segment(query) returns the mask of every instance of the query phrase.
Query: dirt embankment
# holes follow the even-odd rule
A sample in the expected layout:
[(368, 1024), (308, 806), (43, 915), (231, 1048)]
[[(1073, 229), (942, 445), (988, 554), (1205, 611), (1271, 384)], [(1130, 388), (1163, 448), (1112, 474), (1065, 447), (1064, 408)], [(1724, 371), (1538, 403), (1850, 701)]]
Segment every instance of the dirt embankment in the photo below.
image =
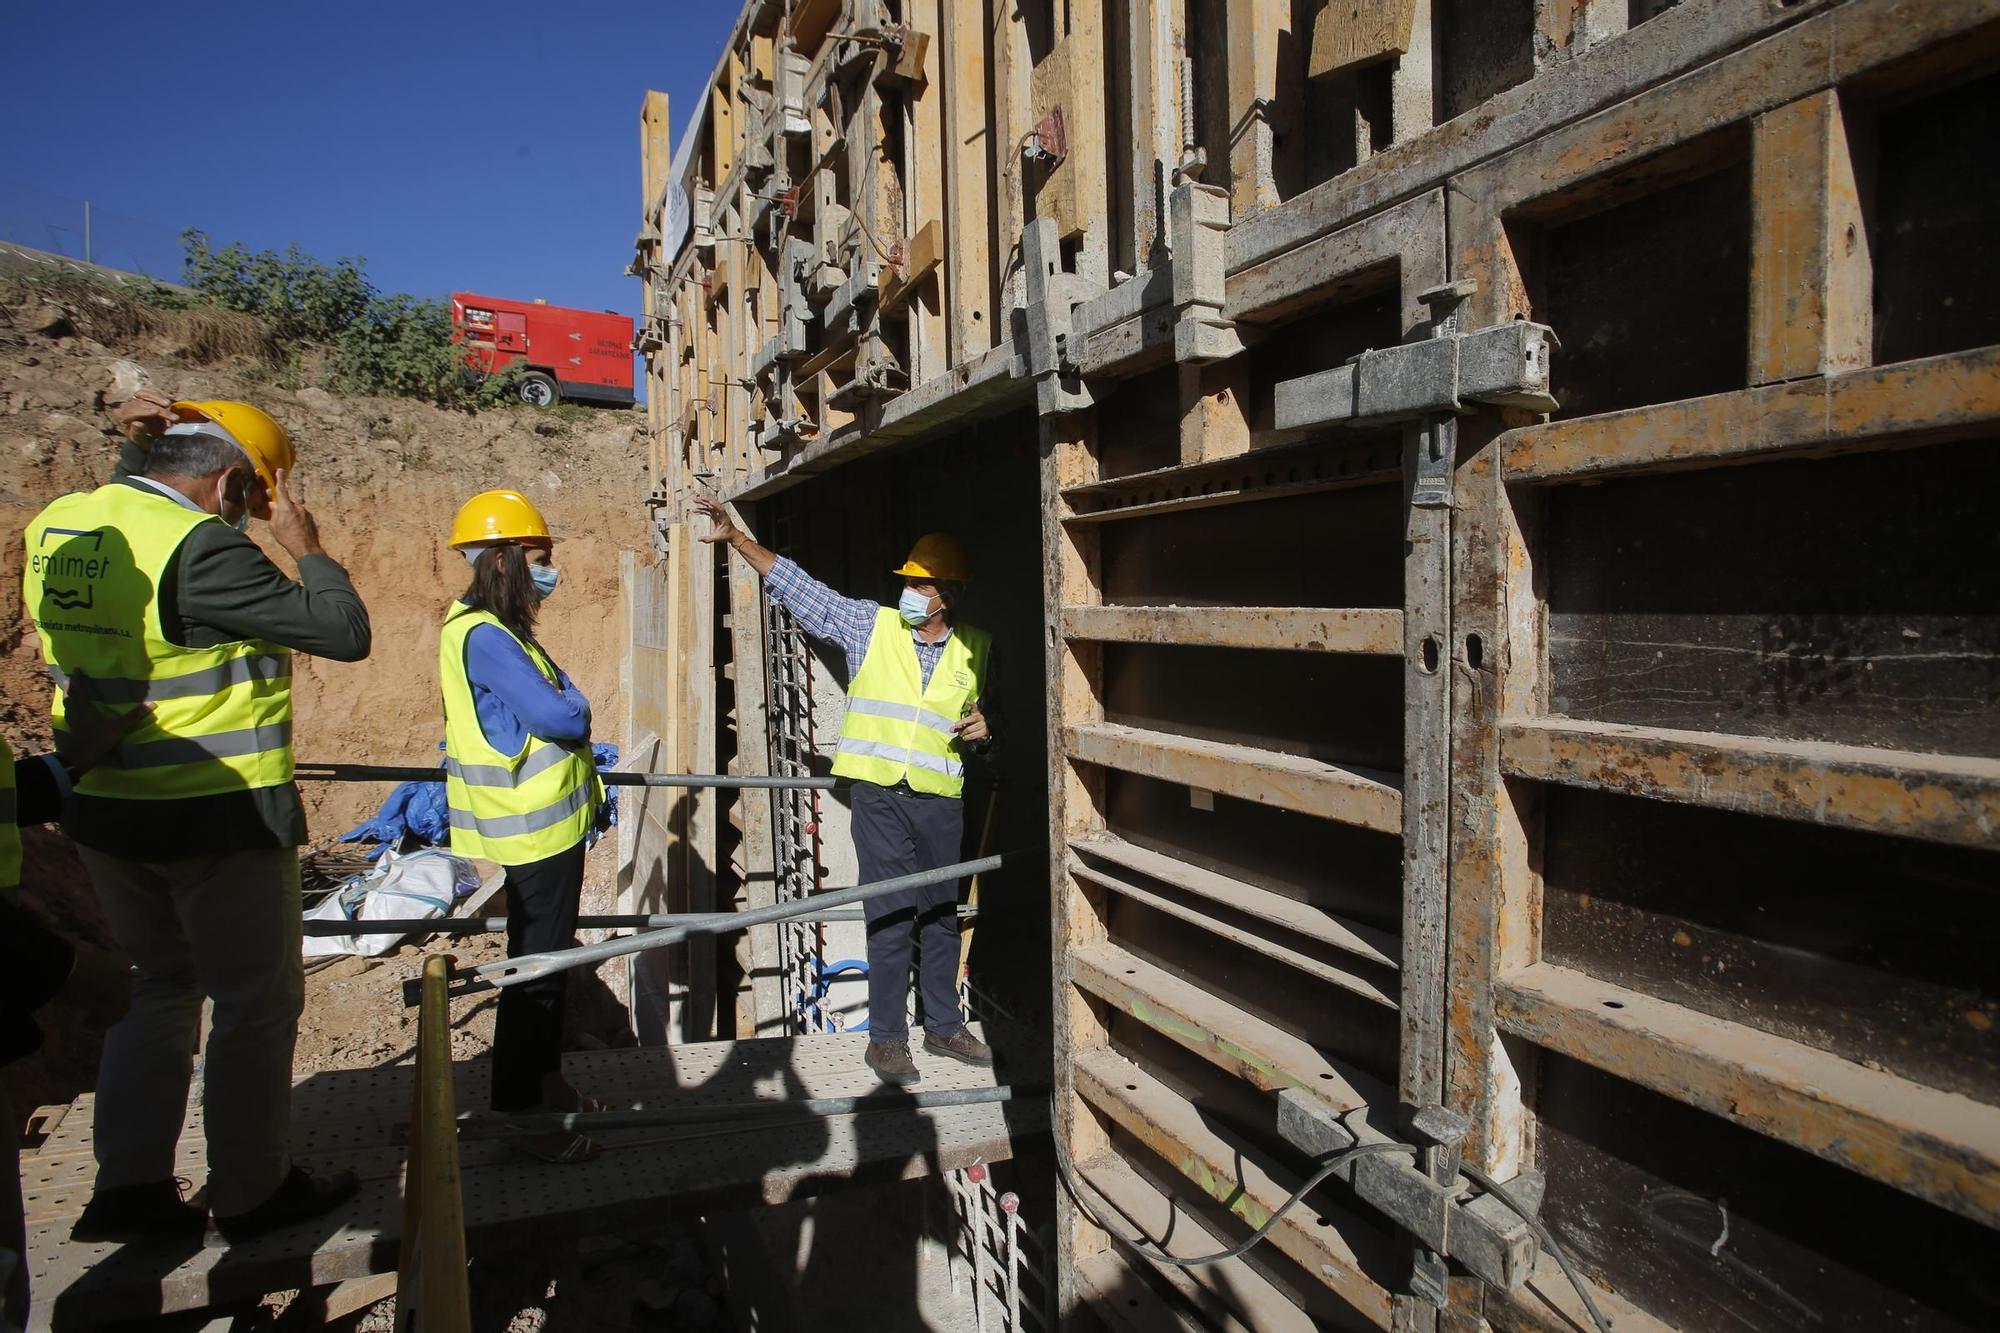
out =
[[(21, 600), (22, 528), (41, 507), (61, 493), (96, 486), (108, 477), (118, 449), (100, 405), (113, 384), (148, 383), (180, 398), (238, 398), (262, 405), (288, 427), (300, 447), (299, 477), (328, 551), (346, 567), (371, 611), (375, 650), (363, 664), (297, 659), (295, 749), (302, 760), (434, 764), (441, 735), (435, 636), (444, 609), (467, 581), (464, 563), (444, 545), (450, 519), (463, 498), (486, 487), (518, 487), (541, 507), (559, 538), (560, 588), (545, 609), (544, 642), (595, 703), (599, 739), (622, 740), (620, 551), (645, 548), (643, 455), (632, 412), (507, 408), (466, 415), (399, 399), (340, 397), (317, 388), (284, 389), (254, 357), (199, 364), (230, 349), (214, 327), (166, 318), (112, 333), (69, 293), (53, 302), (31, 287), (0, 287), (0, 576), (0, 732), (23, 754), (47, 747), (49, 688)], [(378, 1062), (404, 1049), (399, 999), (380, 974), (316, 980), (309, 999), (300, 1052), (300, 1069)], [(19, 1105), (68, 1097), (95, 1081), (96, 1022), (60, 1002), (44, 1013), (48, 1050), (9, 1072)], [(80, 869), (57, 833), (31, 831), (27, 838), (27, 892), (54, 924), (91, 948), (112, 947)], [(303, 787), (314, 841), (326, 840), (366, 818), (386, 792), (371, 786), (316, 784)], [(601, 910), (611, 869), (603, 851), (593, 855), (591, 905)], [(251, 530), (287, 571), (292, 563), (254, 522)]]

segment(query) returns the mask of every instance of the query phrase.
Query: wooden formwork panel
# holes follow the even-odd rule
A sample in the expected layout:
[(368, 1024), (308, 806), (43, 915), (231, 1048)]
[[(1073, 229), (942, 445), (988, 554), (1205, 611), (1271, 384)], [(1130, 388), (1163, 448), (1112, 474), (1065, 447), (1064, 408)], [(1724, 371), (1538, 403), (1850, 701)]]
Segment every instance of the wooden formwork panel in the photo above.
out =
[[(2000, 1220), (2000, 995), (1989, 960), (2000, 941), (2000, 538), (1987, 510), (2000, 487), (2000, 307), (1980, 295), (1999, 274), (2000, 4), (1989, 0), (1447, 0), (768, 3), (749, 5), (716, 82), (741, 104), (727, 155), (706, 127), (707, 236), (654, 258), (686, 329), (651, 362), (670, 406), (668, 504), (706, 487), (753, 502), (880, 450), (969, 446), (972, 422), (1034, 403), (1040, 422), (1056, 1128), (1091, 1209), (1058, 1195), (1061, 1301), (1125, 1326), (1587, 1328), (1588, 1314), (1548, 1257), (1513, 1291), (1451, 1271), (1441, 1305), (1416, 1294), (1413, 1238), (1345, 1185), (1324, 1186), (1235, 1266), (1185, 1271), (1157, 1262), (1137, 1233), (1184, 1255), (1243, 1239), (1309, 1170), (1275, 1124), (1280, 1091), (1407, 1133), (1408, 1113), (1438, 1103), (1468, 1117), (1467, 1158), (1502, 1181), (1547, 1182), (1541, 1211), (1619, 1327), (1988, 1326), (2000, 1313), (1978, 1265)], [(1300, 427), (1278, 409), (1278, 387), (1338, 373), (1356, 357), (1530, 323), (1554, 331), (1553, 407), (1529, 394)], [(776, 113), (788, 55), (800, 69), (802, 129)]]

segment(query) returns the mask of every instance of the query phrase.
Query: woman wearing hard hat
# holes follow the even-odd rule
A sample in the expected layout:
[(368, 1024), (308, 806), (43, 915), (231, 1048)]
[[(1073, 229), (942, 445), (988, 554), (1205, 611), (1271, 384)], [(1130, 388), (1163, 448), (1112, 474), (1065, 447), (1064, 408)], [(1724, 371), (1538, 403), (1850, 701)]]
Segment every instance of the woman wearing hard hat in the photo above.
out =
[[(603, 788), (591, 759), (589, 702), (537, 641), (534, 631), (542, 603), (557, 587), (559, 571), (552, 561), (552, 537), (538, 509), (517, 491), (493, 490), (474, 496), (459, 509), (449, 542), (472, 566), (471, 584), (449, 610), (441, 632), (439, 667), (445, 710), (447, 790), (453, 853), (495, 861), (505, 869), (510, 957), (572, 945), (583, 879), (585, 845), (603, 804)], [(501, 993), (495, 1022), (491, 1105), (497, 1111), (602, 1109), (570, 1087), (561, 1072), (560, 1055), (567, 973), (506, 987)], [(520, 1150), (549, 1162), (576, 1163), (597, 1156), (600, 1147), (580, 1134), (559, 1133), (516, 1141)]]

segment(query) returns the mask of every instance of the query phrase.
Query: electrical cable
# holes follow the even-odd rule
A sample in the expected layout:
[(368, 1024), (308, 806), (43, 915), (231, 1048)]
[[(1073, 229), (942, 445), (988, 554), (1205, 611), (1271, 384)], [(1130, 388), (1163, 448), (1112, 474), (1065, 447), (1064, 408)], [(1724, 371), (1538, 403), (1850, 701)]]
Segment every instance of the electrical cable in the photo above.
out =
[(1462, 1162), (1459, 1168), (1462, 1172), (1525, 1221), (1533, 1230), (1542, 1246), (1556, 1261), (1576, 1292), (1598, 1333), (1612, 1333), (1612, 1325), (1597, 1306), (1581, 1276), (1577, 1273), (1567, 1255), (1544, 1223), (1487, 1173), (1471, 1164)]
[[(1094, 1225), (1153, 1261), (1184, 1269), (1211, 1265), (1238, 1258), (1264, 1240), (1289, 1211), (1352, 1159), (1398, 1151), (1417, 1157), (1418, 1147), (1400, 1142), (1359, 1144), (1334, 1154), (1272, 1213), (1265, 1223), (1237, 1245), (1209, 1256), (1174, 1257), (1148, 1238), (1128, 1235), (1110, 1224), (1082, 1196), (1078, 1185), (1089, 1185), (1070, 1162), (1059, 1135), (1053, 1137), (1058, 1173), (1070, 1198)], [(1552, 1256), (1573, 1288), (1598, 1333), (1613, 1333), (1612, 1326), (1592, 1297), (1585, 1282), (1546, 1225), (1489, 1174), (1466, 1162), (1459, 1169), (1482, 1189), (1491, 1194), (1531, 1227), (1543, 1249)], [(1169, 1200), (1178, 1208), (1181, 1200), (1169, 1194)]]
[(1055, 1144), (1058, 1165), (1071, 1198), (1096, 1226), (1150, 1258), (1173, 1267), (1188, 1268), (1207, 1266), (1237, 1258), (1265, 1239), (1289, 1211), (1348, 1162), (1359, 1157), (1393, 1152), (1416, 1153), (1417, 1149), (1410, 1145), (1391, 1142), (1357, 1145), (1341, 1151), (1329, 1159), (1273, 1212), (1265, 1223), (1239, 1244), (1215, 1254), (1197, 1257), (1182, 1257), (1169, 1254), (1146, 1238), (1129, 1236), (1109, 1225), (1081, 1196), (1076, 1187), (1081, 1176), (1069, 1162), (1058, 1137)]

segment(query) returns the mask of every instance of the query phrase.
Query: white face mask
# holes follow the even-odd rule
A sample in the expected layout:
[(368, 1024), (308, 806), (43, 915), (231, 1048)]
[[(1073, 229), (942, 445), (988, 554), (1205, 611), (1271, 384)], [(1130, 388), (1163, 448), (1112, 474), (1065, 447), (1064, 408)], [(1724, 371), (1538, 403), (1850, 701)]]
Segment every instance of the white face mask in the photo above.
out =
[(936, 599), (924, 595), (913, 588), (906, 587), (899, 598), (898, 611), (904, 622), (912, 627), (920, 626), (928, 620), (933, 613), (931, 602)]

